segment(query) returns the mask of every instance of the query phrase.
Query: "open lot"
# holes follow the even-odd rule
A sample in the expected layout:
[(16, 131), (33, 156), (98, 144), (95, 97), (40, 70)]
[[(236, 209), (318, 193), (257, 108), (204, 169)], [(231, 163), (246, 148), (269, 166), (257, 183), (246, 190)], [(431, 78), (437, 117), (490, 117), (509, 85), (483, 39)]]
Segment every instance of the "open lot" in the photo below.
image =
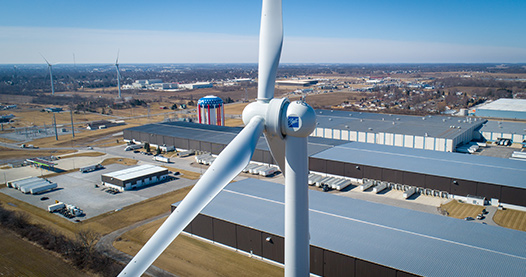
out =
[[(127, 166), (119, 164), (110, 164), (104, 169), (88, 173), (74, 172), (53, 177), (47, 179), (53, 182), (56, 182), (59, 188), (49, 192), (37, 195), (24, 194), (17, 190), (10, 188), (1, 188), (0, 192), (40, 208), (47, 210), (48, 205), (54, 204), (56, 200), (69, 204), (77, 206), (84, 211), (85, 215), (80, 217), (74, 218), (72, 220), (78, 219), (83, 220), (91, 218), (132, 204), (137, 203), (156, 196), (185, 187), (193, 185), (195, 181), (184, 178), (175, 178), (175, 180), (152, 185), (141, 189), (114, 194), (107, 193), (103, 187), (94, 187), (101, 184), (101, 175), (107, 173), (127, 168)], [(46, 200), (41, 200), (42, 196), (50, 198)]]

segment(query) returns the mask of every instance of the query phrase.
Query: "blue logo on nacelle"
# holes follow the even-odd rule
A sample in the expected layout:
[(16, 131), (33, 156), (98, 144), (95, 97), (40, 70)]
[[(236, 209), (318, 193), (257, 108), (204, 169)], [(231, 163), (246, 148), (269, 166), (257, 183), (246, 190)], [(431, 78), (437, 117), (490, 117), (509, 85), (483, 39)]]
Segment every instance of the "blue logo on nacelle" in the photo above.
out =
[(295, 116), (289, 116), (288, 119), (288, 127), (291, 128), (297, 128), (301, 127), (299, 125), (299, 117)]

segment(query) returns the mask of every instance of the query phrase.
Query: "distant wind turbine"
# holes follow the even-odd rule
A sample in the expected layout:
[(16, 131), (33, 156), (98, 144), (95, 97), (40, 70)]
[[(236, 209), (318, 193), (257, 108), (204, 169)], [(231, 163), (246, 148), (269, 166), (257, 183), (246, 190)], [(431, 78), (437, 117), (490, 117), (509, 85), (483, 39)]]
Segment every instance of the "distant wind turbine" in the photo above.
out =
[(117, 75), (117, 81), (118, 85), (117, 83), (118, 89), (118, 97), (119, 99), (121, 98), (121, 94), (120, 77), (121, 77), (120, 74), (118, 61), (119, 57), (119, 52), (121, 51), (118, 51), (118, 53), (115, 64)]
[(50, 78), (52, 93), (53, 96), (54, 94), (54, 87), (52, 71), (52, 66), (42, 54), (41, 55), (43, 59), (44, 59), (48, 66), (48, 69), (50, 74)]

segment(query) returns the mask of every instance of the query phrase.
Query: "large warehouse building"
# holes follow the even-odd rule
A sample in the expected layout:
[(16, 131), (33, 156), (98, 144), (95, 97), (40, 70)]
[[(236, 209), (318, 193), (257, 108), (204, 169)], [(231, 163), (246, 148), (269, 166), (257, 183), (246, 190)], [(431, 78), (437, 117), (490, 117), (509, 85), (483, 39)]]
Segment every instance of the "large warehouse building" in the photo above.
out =
[(474, 131), (480, 128), (487, 120), (466, 117), (426, 116), (415, 116), (384, 114), (328, 110), (316, 110), (318, 124), (312, 136), (349, 141), (354, 141), (403, 147), (448, 152), (454, 152), (458, 145), (468, 143), (473, 139)]
[[(402, 184), (459, 196), (473, 195), (483, 197), (496, 203), (526, 207), (526, 169), (524, 162), (491, 157), (415, 149), (314, 137), (309, 137), (308, 151), (309, 159), (309, 170), (321, 173), (360, 179), (364, 178)], [(154, 146), (163, 144), (181, 149), (190, 149), (219, 154), (234, 137), (240, 132), (241, 128), (216, 126), (182, 122), (168, 122), (151, 124), (124, 129), (124, 139), (130, 141), (147, 142)], [(264, 139), (260, 139), (251, 160), (264, 163), (275, 164)]]
[(498, 141), (500, 139), (510, 139), (514, 143), (522, 143), (522, 141), (526, 140), (526, 123), (513, 122), (501, 121), (489, 121), (480, 129), (480, 133), (484, 139), (484, 140), (492, 142)]
[(502, 98), (487, 104), (481, 106), (476, 109), (475, 115), (479, 117), (504, 118), (511, 119), (526, 119), (526, 99), (508, 99)]
[(143, 186), (153, 184), (165, 180), (168, 176), (168, 169), (161, 167), (147, 164), (129, 168), (101, 175), (101, 178), (104, 185), (121, 191), (134, 189), (139, 188)]
[[(500, 227), (479, 224), (443, 216), (425, 213), (309, 190), (310, 246), (310, 271), (320, 276), (388, 276), (395, 277), (418, 276), (523, 276), (526, 271), (526, 233)], [(284, 185), (252, 179), (247, 179), (242, 181), (231, 183), (200, 213), (184, 231), (218, 243), (280, 263), (284, 262)]]

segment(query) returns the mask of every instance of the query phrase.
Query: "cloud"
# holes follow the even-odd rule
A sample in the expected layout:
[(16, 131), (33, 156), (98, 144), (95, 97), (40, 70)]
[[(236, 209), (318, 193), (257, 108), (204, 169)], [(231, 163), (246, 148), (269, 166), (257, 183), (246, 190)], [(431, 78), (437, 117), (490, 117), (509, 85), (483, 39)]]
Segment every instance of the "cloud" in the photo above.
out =
[[(246, 36), (210, 33), (192, 33), (163, 31), (111, 30), (64, 28), (0, 27), (0, 50), (3, 54), (0, 58), (0, 63), (42, 63), (41, 52), (52, 62), (73, 63), (73, 53), (75, 53), (77, 63), (113, 63), (120, 48), (120, 63), (256, 63), (258, 51), (258, 36)], [(348, 38), (294, 37), (285, 37), (282, 58), (282, 62), (291, 63), (483, 63), (487, 62), (504, 63), (526, 62), (526, 49), (522, 48), (482, 46), (440, 43)]]

